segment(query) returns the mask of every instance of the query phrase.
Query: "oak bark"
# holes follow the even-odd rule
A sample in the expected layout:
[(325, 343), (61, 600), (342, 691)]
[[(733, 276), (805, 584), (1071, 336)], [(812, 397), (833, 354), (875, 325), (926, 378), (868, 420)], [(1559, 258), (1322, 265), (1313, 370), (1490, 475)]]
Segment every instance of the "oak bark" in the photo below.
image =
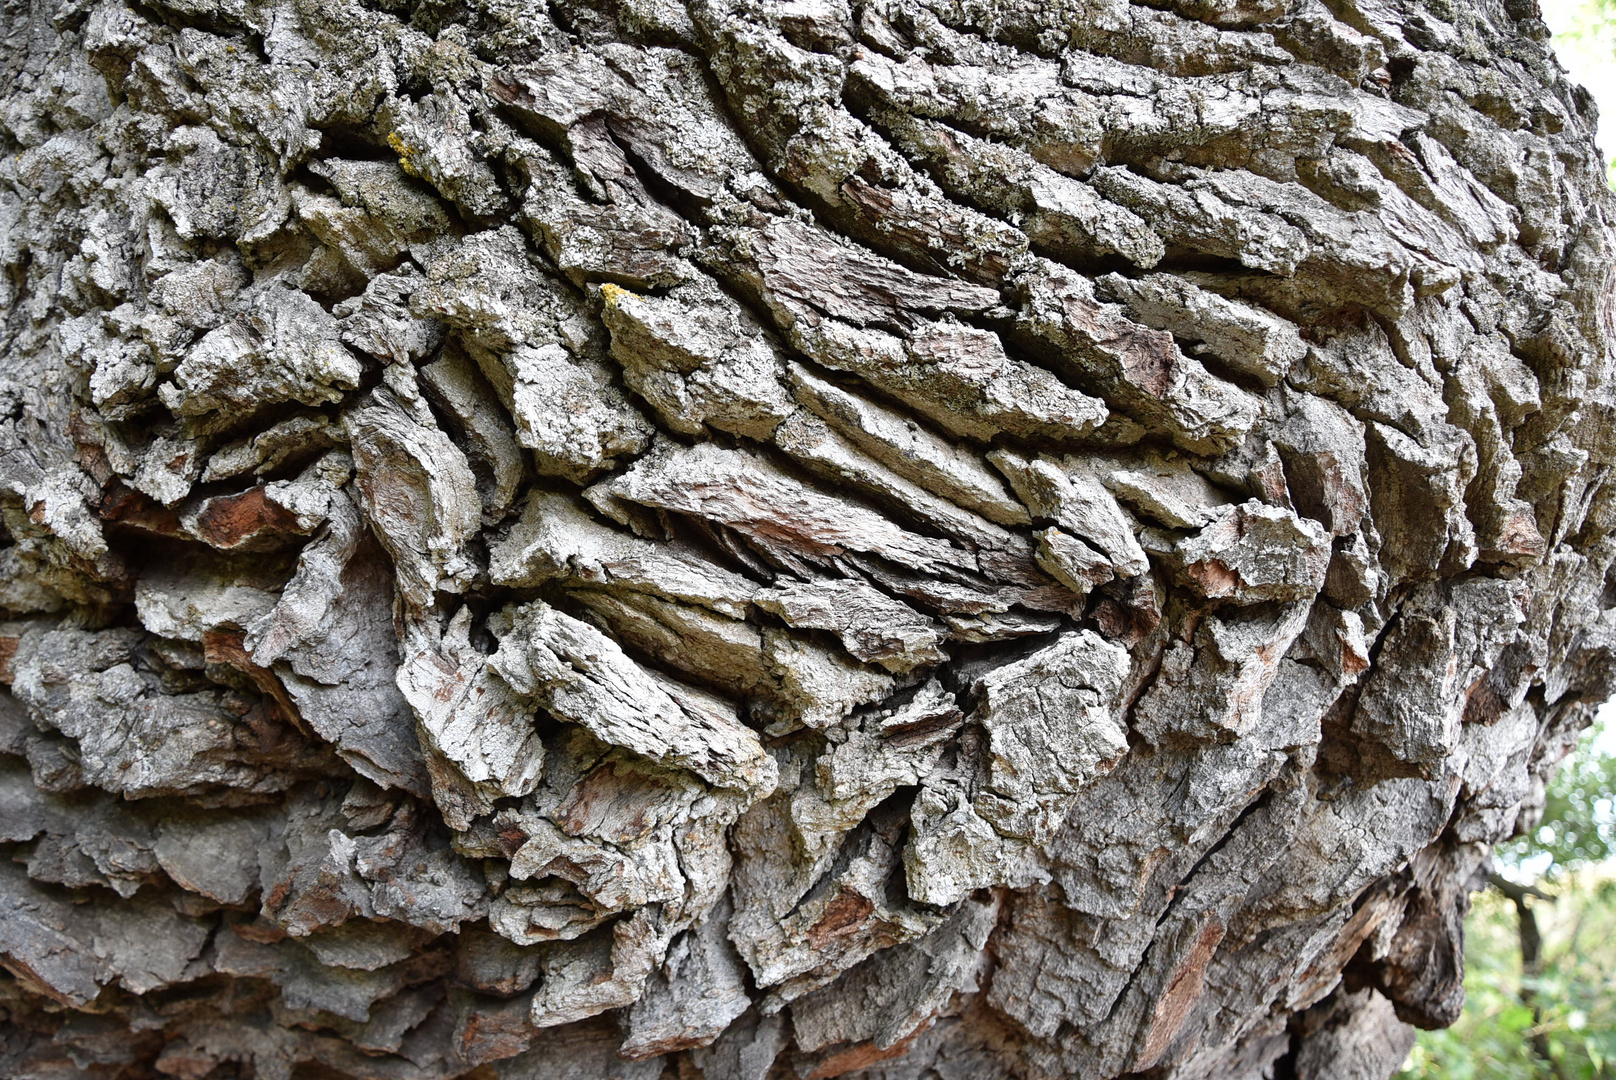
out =
[(1593, 103), (1559, 71), (1533, 0), (532, 0), (67, 0), (5, 8), (0, 97), (0, 345), (0, 1072), (7, 1076), (704, 1080), (1387, 1076), (1421, 1027), (1451, 1024), (1463, 1004), (1463, 915), (1496, 843), (1536, 823), (1546, 778), (1616, 679), (1613, 204), (1592, 139)]

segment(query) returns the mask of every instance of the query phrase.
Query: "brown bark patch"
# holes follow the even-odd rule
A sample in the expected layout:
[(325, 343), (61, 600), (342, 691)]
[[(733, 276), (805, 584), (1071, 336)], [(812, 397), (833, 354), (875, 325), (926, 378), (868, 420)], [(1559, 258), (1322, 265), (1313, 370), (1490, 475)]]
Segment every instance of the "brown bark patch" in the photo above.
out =
[(823, 947), (829, 940), (852, 933), (867, 920), (874, 911), (874, 904), (870, 899), (850, 889), (844, 888), (839, 895), (828, 904), (820, 917), (808, 931), (809, 940), (816, 948)]
[(922, 1024), (916, 1031), (890, 1047), (883, 1049), (872, 1042), (857, 1044), (833, 1051), (821, 1059), (804, 1074), (803, 1080), (825, 1080), (905, 1055), (917, 1036), (928, 1025)]
[(276, 546), (287, 537), (307, 535), (310, 530), (302, 527), (296, 516), (268, 499), (263, 488), (257, 487), (236, 495), (215, 497), (206, 501), (195, 519), (193, 530), (197, 538), (220, 550), (257, 549)]
[(1140, 1071), (1152, 1067), (1178, 1033), (1192, 1008), (1203, 992), (1206, 968), (1225, 934), (1225, 927), (1218, 919), (1212, 918), (1201, 928), (1187, 954), (1178, 964), (1168, 979), (1154, 1011), (1137, 1067)]
[(114, 484), (102, 498), (98, 510), (102, 519), (111, 523), (165, 536), (175, 537), (184, 536), (184, 531), (177, 512), (161, 505), (144, 494), (119, 484)]

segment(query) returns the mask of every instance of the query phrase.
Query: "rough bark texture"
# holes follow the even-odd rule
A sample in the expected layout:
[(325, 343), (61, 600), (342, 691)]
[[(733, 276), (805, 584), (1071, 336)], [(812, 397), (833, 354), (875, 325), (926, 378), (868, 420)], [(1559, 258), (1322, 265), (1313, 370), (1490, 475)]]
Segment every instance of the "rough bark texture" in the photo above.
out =
[(0, 842), (0, 1072), (9, 1077), (636, 1079), (1383, 1077), (1420, 1026), (1449, 1024), (1462, 1006), (1462, 915), (1493, 844), (1533, 821), (1550, 771), (1616, 672), (1612, 205), (1591, 140), (1592, 103), (1559, 73), (1531, 0), (460, 0), (71, 0), (6, 6), (0, 113), (4, 352), (0, 383)]

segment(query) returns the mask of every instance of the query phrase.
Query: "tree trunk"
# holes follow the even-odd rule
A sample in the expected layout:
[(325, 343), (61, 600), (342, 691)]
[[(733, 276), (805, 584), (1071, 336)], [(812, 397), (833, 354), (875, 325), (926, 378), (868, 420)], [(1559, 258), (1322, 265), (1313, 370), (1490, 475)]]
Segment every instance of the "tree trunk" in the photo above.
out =
[(5, 224), (0, 696), (0, 1073), (9, 1076), (664, 1078), (1384, 1077), (1420, 1027), (1452, 1023), (1462, 1004), (1462, 917), (1494, 844), (1536, 820), (1546, 776), (1613, 684), (1613, 232), (1589, 97), (1562, 78), (1532, 0), (801, 0), (464, 0), (69, 0), (7, 9), (0, 208)]
[(1488, 881), (1512, 902), (1517, 914), (1517, 926), (1521, 958), (1522, 979), (1519, 995), (1522, 1004), (1532, 1011), (1533, 1029), (1529, 1037), (1531, 1048), (1552, 1076), (1563, 1077), (1563, 1071), (1553, 1056), (1547, 1033), (1538, 1029), (1542, 1019), (1542, 1009), (1538, 999), (1536, 982), (1542, 975), (1544, 963), (1542, 952), (1543, 942), (1530, 898), (1552, 901), (1554, 897), (1534, 887), (1515, 883), (1495, 873), (1489, 875)]

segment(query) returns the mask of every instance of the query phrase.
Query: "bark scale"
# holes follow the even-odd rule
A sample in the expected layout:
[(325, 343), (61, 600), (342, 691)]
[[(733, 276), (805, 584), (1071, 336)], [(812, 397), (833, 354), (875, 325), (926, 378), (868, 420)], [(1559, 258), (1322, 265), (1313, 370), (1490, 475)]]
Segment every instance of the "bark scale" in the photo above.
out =
[(0, 48), (5, 361), (0, 373), (0, 843), (0, 1070), (9, 1076), (622, 1078), (1381, 1077), (1401, 1063), (1412, 1029), (1451, 1023), (1462, 1004), (1462, 916), (1493, 844), (1536, 821), (1545, 777), (1613, 684), (1612, 217), (1586, 95), (1562, 78), (1533, 4), (1436, 0), (806, 0), (466, 0), (68, 0), (10, 7)]

